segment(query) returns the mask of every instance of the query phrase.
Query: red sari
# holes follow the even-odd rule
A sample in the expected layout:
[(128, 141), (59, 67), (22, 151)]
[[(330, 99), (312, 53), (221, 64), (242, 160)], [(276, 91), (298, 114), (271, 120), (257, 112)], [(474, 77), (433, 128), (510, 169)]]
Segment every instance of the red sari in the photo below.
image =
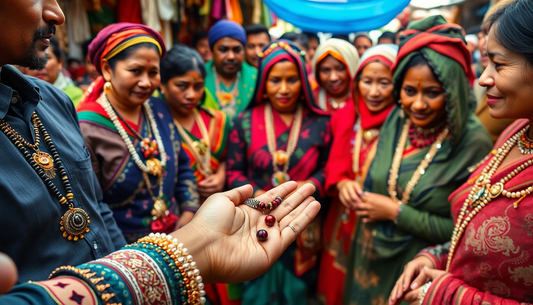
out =
[(326, 180), (325, 189), (328, 195), (334, 196), (326, 220), (324, 228), (324, 238), (325, 244), (322, 254), (319, 273), (318, 292), (322, 300), (328, 304), (341, 304), (343, 297), (344, 285), (349, 252), (355, 233), (355, 229), (357, 222), (355, 211), (346, 209), (342, 204), (338, 196), (337, 183), (346, 179), (359, 181), (362, 186), (368, 169), (376, 151), (378, 136), (368, 142), (363, 139), (359, 157), (359, 173), (353, 173), (353, 152), (355, 144), (356, 133), (355, 128), (356, 122), (359, 116), (362, 132), (372, 129), (380, 129), (393, 106), (388, 107), (378, 114), (371, 114), (362, 97), (359, 97), (357, 110), (353, 102), (349, 102), (345, 107), (336, 111), (331, 120), (333, 139), (330, 155), (326, 167)]
[[(517, 208), (513, 208), (513, 203), (518, 200), (501, 196), (494, 199), (469, 222), (456, 248), (449, 272), (434, 280), (422, 304), (526, 304), (533, 303), (533, 195), (527, 195)], [(489, 159), (475, 171), (467, 182), (450, 196), (449, 200), (452, 204), (452, 216), (456, 219), (475, 181), (489, 161)], [(527, 167), (504, 185), (507, 191), (517, 191), (522, 190), (533, 184), (533, 167)], [(445, 270), (448, 257), (449, 242), (445, 245), (423, 250), (420, 254), (433, 260), (437, 269)], [(532, 159), (533, 155), (525, 155), (497, 169), (491, 180), (491, 184), (497, 182), (525, 162)], [(517, 132), (528, 124), (528, 120), (518, 120), (504, 131), (496, 143), (495, 150)]]

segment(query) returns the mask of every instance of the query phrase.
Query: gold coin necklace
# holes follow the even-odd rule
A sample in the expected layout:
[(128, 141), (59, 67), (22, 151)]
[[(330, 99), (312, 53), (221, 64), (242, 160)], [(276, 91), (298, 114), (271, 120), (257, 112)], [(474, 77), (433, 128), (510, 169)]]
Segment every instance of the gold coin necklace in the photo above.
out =
[[(265, 108), (265, 126), (267, 138), (268, 149), (272, 157), (272, 163), (274, 172), (270, 179), (273, 186), (277, 186), (291, 179), (287, 172), (289, 167), (290, 159), (297, 145), (299, 135), (302, 122), (302, 114), (303, 110), (302, 106), (298, 104), (289, 135), (287, 146), (287, 151), (277, 150), (275, 130), (274, 127), (272, 107), (270, 103), (266, 103)], [(282, 171), (278, 168), (282, 166)]]
[[(168, 215), (167, 207), (164, 199), (163, 186), (164, 169), (166, 168), (167, 156), (151, 107), (149, 105), (149, 99), (143, 103), (144, 112), (147, 117), (146, 122), (149, 133), (149, 138), (144, 138), (133, 129), (112, 106), (104, 92), (98, 100), (103, 107), (126, 145), (135, 164), (140, 168), (143, 173), (143, 177), (148, 191), (153, 201), (153, 207), (151, 213), (154, 219)], [(146, 160), (146, 164), (143, 163), (132, 142), (119, 120), (119, 116), (124, 123), (135, 135), (140, 140), (141, 146), (141, 150)], [(159, 189), (158, 197), (154, 196), (148, 174), (152, 175), (157, 177), (157, 185)], [(157, 154), (161, 160), (156, 159)], [(152, 139), (152, 132), (155, 139)]]
[(524, 198), (533, 192), (533, 186), (530, 186), (520, 191), (512, 192), (505, 189), (505, 184), (513, 178), (519, 173), (533, 164), (533, 159), (527, 160), (496, 183), (492, 184), (491, 179), (514, 146), (519, 142), (521, 138), (530, 126), (526, 126), (510, 138), (498, 149), (496, 154), (492, 153), (493, 157), (477, 179), (462, 207), (456, 222), (451, 241), (446, 268), (446, 271), (449, 271), (451, 263), (459, 242), (463, 235), (469, 222), (487, 205), (494, 199), (501, 195), (512, 199), (517, 199), (512, 206), (516, 209)]
[[(32, 144), (27, 143), (4, 119), (0, 119), (0, 129), (21, 152), (30, 165), (36, 172), (61, 205), (68, 204), (68, 209), (61, 218), (60, 223), (60, 229), (63, 233), (63, 237), (75, 241), (84, 238), (84, 235), (90, 231), (89, 225), (90, 223), (89, 215), (83, 209), (74, 207), (74, 197), (68, 176), (58, 153), (49, 134), (35, 111), (31, 117), (34, 128), (36, 143)], [(50, 166), (53, 170), (55, 175), (54, 162), (57, 167), (67, 195), (62, 194), (55, 185), (47, 172), (50, 172)], [(39, 151), (39, 133), (41, 133), (52, 155)], [(37, 152), (32, 155), (24, 146), (28, 146)], [(45, 169), (40, 163), (45, 163)], [(44, 160), (49, 157), (51, 160)]]
[(193, 141), (187, 132), (180, 123), (176, 120), (174, 120), (175, 125), (176, 125), (181, 136), (184, 140), (186, 144), (190, 147), (193, 155), (197, 162), (197, 168), (202, 175), (206, 177), (212, 175), (213, 171), (211, 167), (211, 150), (209, 134), (207, 127), (200, 114), (195, 107), (193, 110), (193, 115), (196, 123), (200, 131), (202, 138), (198, 141)]
[(397, 181), (399, 177), (399, 170), (403, 156), (403, 155), (409, 134), (410, 125), (411, 121), (407, 119), (404, 125), (393, 159), (388, 182), (389, 186), (389, 194), (392, 199), (399, 204), (407, 204), (414, 189), (417, 184), (436, 154), (440, 149), (449, 132), (449, 128), (447, 127), (439, 134), (422, 161), (413, 174), (402, 195), (402, 200), (400, 201), (397, 197)]

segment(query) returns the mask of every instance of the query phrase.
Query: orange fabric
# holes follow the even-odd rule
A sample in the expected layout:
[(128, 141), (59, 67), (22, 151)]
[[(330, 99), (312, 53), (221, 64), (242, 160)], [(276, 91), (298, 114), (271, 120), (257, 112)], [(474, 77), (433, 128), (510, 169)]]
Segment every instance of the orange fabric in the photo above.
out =
[(116, 33), (111, 35), (108, 40), (105, 48), (100, 58), (100, 62), (116, 47), (120, 44), (125, 40), (133, 36), (139, 35), (142, 34), (150, 36), (153, 36), (149, 33), (141, 29), (130, 29), (132, 30), (128, 30)]
[(344, 60), (343, 56), (336, 52), (332, 50), (328, 50), (317, 59), (317, 66), (326, 56), (330, 55), (336, 59), (340, 61), (347, 67), (349, 67), (348, 66)]

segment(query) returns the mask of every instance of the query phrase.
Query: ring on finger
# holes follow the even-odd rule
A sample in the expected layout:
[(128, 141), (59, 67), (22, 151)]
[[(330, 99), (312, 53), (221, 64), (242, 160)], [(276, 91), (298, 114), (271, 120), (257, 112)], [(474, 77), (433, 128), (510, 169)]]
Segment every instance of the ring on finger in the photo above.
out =
[(295, 233), (296, 237), (298, 237), (298, 233), (296, 229), (291, 225), (287, 225), (287, 227), (291, 228), (294, 233)]

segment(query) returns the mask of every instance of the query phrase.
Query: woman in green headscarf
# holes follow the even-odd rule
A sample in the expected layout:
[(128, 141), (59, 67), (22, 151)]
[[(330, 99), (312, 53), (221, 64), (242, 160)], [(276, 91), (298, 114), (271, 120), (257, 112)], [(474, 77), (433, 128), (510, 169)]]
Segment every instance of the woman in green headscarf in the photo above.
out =
[(382, 129), (376, 154), (369, 171), (356, 211), (360, 219), (351, 250), (346, 282), (344, 304), (386, 304), (391, 291), (404, 266), (423, 248), (450, 240), (454, 228), (447, 197), (466, 180), (470, 173), (467, 169), (481, 160), (491, 150), (491, 139), (473, 113), (476, 104), (472, 89), (474, 77), (471, 67), (471, 59), (460, 27), (446, 22), (441, 16), (433, 16), (412, 24), (402, 33), (400, 47), (396, 63), (393, 67), (394, 89), (397, 105), (392, 111)]

